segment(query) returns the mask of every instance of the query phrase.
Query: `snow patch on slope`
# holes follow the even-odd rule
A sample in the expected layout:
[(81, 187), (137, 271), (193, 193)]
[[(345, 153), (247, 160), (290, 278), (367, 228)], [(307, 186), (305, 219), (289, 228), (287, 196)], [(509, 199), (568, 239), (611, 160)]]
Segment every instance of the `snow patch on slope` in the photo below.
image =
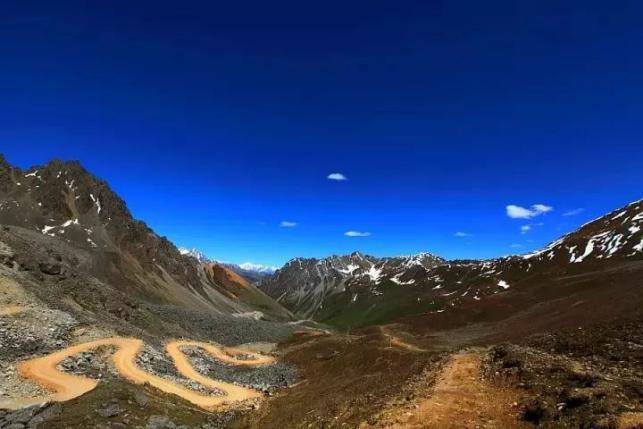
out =
[(502, 280), (501, 279), (498, 283), (498, 286), (504, 289), (508, 289), (510, 286), (506, 281)]
[(372, 266), (365, 274), (366, 275), (374, 282), (377, 284), (379, 284), (381, 280), (380, 279), (382, 274), (382, 270), (377, 268), (374, 267), (376, 266)]

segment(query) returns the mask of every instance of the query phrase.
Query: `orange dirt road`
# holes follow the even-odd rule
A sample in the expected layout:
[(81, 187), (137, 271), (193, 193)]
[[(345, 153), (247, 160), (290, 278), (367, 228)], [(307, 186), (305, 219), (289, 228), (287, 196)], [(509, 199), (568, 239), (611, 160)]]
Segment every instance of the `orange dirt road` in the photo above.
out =
[[(50, 401), (66, 401), (80, 396), (94, 389), (99, 381), (82, 376), (70, 374), (60, 371), (57, 367), (60, 362), (69, 357), (82, 352), (100, 347), (109, 346), (116, 347), (117, 351), (112, 355), (112, 360), (119, 374), (135, 384), (148, 384), (166, 393), (177, 395), (202, 408), (210, 411), (228, 408), (236, 402), (259, 397), (260, 393), (255, 390), (208, 378), (197, 372), (181, 350), (182, 347), (199, 347), (217, 359), (228, 364), (247, 366), (257, 366), (270, 364), (275, 362), (274, 358), (246, 352), (213, 344), (193, 341), (174, 341), (167, 344), (166, 349), (181, 374), (205, 386), (223, 391), (226, 395), (218, 396), (201, 395), (174, 382), (149, 373), (141, 369), (136, 363), (136, 357), (143, 347), (143, 343), (140, 339), (115, 337), (85, 343), (69, 347), (45, 356), (21, 362), (17, 368), (23, 377), (36, 382), (53, 393), (47, 396), (32, 398), (23, 398), (0, 402), (0, 408), (15, 409)], [(234, 355), (244, 355), (245, 360), (235, 359)]]
[(503, 389), (489, 384), (481, 379), (481, 354), (476, 352), (462, 352), (454, 355), (441, 372), (434, 386), (420, 386), (416, 393), (419, 397), (405, 406), (397, 405), (385, 410), (375, 424), (363, 423), (360, 428), (399, 428), (412, 429), (429, 428), (442, 429), (479, 428), (483, 429), (526, 428), (526, 424), (518, 421), (516, 410), (512, 408), (512, 403), (517, 400), (517, 393), (509, 389)]

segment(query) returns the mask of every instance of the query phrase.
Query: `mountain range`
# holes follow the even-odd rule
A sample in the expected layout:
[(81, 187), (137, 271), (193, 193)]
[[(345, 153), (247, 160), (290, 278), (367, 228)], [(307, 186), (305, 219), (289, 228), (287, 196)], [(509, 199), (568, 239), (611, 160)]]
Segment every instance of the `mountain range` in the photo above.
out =
[[(41, 255), (39, 265), (54, 272), (79, 270), (106, 284), (114, 293), (155, 303), (184, 305), (227, 314), (253, 312), (259, 295), (273, 314), (288, 317), (290, 311), (299, 317), (341, 326), (380, 323), (414, 315), (450, 313), (477, 305), (489, 299), (504, 299), (580, 273), (587, 279), (607, 270), (637, 270), (643, 257), (643, 213), (641, 201), (634, 202), (587, 224), (534, 253), (481, 261), (445, 259), (428, 253), (399, 257), (378, 258), (360, 253), (317, 259), (294, 258), (273, 273), (266, 267), (228, 264), (211, 260), (198, 250), (178, 249), (167, 239), (156, 234), (142, 222), (134, 219), (123, 201), (101, 180), (94, 177), (78, 163), (55, 161), (23, 171), (10, 165), (0, 157), (0, 223), (12, 225), (11, 236), (22, 243), (38, 243), (33, 252)], [(231, 295), (229, 279), (224, 285), (211, 274), (213, 265), (230, 270), (251, 284), (259, 284), (258, 288), (239, 287), (244, 293)], [(88, 306), (89, 298), (82, 303)]]
[[(11, 166), (0, 154), (0, 427), (24, 428), (121, 427), (261, 428), (306, 427), (473, 427), (471, 422), (495, 422), (488, 427), (630, 427), (619, 422), (643, 422), (643, 407), (640, 402), (643, 307), (643, 200), (635, 201), (590, 222), (535, 252), (485, 260), (450, 260), (429, 253), (381, 258), (357, 252), (320, 258), (294, 258), (278, 269), (213, 261), (197, 250), (181, 249), (132, 216), (124, 201), (104, 182), (75, 162), (54, 161), (24, 170)], [(221, 399), (222, 388), (241, 393), (240, 399), (226, 398), (224, 409), (200, 408), (196, 405)], [(89, 388), (68, 401), (65, 395), (40, 396), (54, 388), (66, 393), (89, 383)], [(23, 363), (48, 365), (35, 372)], [(110, 366), (103, 359), (116, 349)], [(413, 418), (418, 424), (402, 424)]]
[[(340, 326), (359, 326), (376, 323), (386, 323), (402, 317), (424, 314), (453, 314), (485, 307), (487, 302), (503, 303), (521, 295), (533, 294), (536, 301), (542, 289), (572, 278), (574, 283), (597, 283), (606, 273), (630, 276), (639, 280), (643, 277), (643, 202), (639, 200), (588, 223), (537, 251), (532, 253), (487, 260), (448, 260), (426, 253), (406, 257), (378, 258), (358, 253), (321, 259), (294, 258), (261, 283), (260, 288), (298, 316)], [(543, 291), (542, 300), (549, 299)]]

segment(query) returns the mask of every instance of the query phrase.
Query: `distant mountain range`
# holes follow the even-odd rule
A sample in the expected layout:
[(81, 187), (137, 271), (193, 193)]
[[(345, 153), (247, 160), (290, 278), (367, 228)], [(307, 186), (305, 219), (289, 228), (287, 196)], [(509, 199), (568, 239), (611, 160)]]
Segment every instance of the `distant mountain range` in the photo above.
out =
[[(298, 316), (341, 326), (356, 326), (384, 322), (415, 315), (453, 313), (485, 308), (485, 302), (496, 304), (519, 297), (532, 303), (546, 297), (543, 288), (552, 286), (562, 281), (593, 284), (609, 275), (613, 278), (622, 273), (625, 285), (643, 281), (643, 203), (639, 200), (584, 225), (577, 230), (562, 237), (541, 250), (528, 254), (488, 260), (462, 260), (448, 261), (437, 256), (425, 253), (408, 257), (378, 258), (358, 253), (321, 259), (309, 259), (295, 258), (262, 282), (260, 288)], [(565, 289), (561, 288), (548, 294), (553, 295)]]
[(272, 266), (268, 266), (260, 264), (256, 264), (248, 262), (240, 264), (234, 264), (213, 260), (209, 258), (202, 252), (195, 248), (189, 249), (182, 247), (178, 249), (181, 254), (195, 258), (199, 263), (204, 264), (212, 262), (216, 262), (221, 265), (225, 266), (247, 279), (252, 283), (257, 283), (274, 273), (279, 268)]

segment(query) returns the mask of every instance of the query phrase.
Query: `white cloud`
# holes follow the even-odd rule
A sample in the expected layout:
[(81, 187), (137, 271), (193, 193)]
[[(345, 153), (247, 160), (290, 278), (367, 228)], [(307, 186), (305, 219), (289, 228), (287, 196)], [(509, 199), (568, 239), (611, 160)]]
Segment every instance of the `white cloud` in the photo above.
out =
[(553, 210), (553, 207), (542, 204), (534, 204), (533, 206), (532, 204), (532, 209), (538, 214), (545, 213), (549, 212)]
[(472, 234), (460, 231), (456, 232), (453, 236), (461, 238), (470, 237), (472, 236)]
[(527, 219), (531, 217), (531, 211), (528, 209), (519, 206), (513, 205), (507, 205), (506, 208), (507, 215), (511, 218), (522, 218)]
[(292, 228), (297, 226), (298, 225), (297, 222), (287, 221), (283, 221), (280, 223), (280, 227), (288, 228)]
[(521, 234), (525, 234), (533, 229), (533, 227), (539, 226), (543, 226), (545, 224), (542, 222), (538, 222), (536, 223), (526, 224), (520, 227)]
[(346, 176), (344, 174), (340, 173), (332, 173), (327, 176), (327, 179), (337, 181), (344, 181), (348, 180)]
[(583, 212), (584, 210), (584, 208), (575, 208), (577, 209), (570, 210), (563, 213), (563, 216), (574, 216), (579, 214)]
[(520, 244), (511, 244), (510, 247), (513, 248), (521, 248), (524, 247)]
[(371, 233), (370, 232), (366, 232), (354, 231), (350, 230), (352, 231), (348, 231), (343, 235), (350, 237), (367, 237), (371, 235)]
[(527, 208), (515, 205), (506, 205), (506, 211), (507, 215), (511, 218), (520, 219), (530, 219), (553, 210), (553, 207), (542, 204), (535, 204), (530, 207), (532, 208)]

